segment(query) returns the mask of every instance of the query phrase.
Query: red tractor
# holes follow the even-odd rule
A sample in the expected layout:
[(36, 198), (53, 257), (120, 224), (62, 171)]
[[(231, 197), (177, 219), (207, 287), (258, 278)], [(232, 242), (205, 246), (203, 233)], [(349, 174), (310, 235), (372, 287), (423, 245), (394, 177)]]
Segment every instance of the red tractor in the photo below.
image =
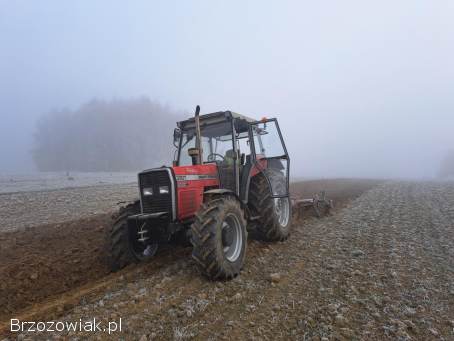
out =
[(291, 202), (289, 196), (289, 168), (290, 160), (276, 118), (256, 120), (228, 111), (213, 113), (199, 116), (200, 109), (197, 105), (195, 117), (177, 123), (174, 133), (174, 144), (177, 149), (173, 166), (146, 170), (137, 175), (141, 199), (122, 208), (109, 232), (109, 243), (112, 270), (117, 270), (133, 262), (145, 261), (154, 256), (160, 244), (167, 243), (177, 235), (185, 235), (193, 245), (192, 256), (203, 272), (211, 279), (231, 279), (239, 273), (244, 264), (248, 231), (254, 230), (261, 239), (268, 241), (283, 241), (288, 237), (291, 223)]

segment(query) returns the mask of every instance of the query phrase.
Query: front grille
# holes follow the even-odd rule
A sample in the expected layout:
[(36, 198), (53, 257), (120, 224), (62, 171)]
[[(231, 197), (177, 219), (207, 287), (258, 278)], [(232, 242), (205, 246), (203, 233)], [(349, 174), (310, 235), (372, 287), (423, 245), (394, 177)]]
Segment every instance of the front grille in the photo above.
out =
[[(167, 212), (171, 218), (172, 212), (172, 196), (173, 196), (170, 176), (168, 170), (157, 170), (139, 174), (139, 181), (141, 193), (142, 213), (150, 213)], [(146, 196), (143, 195), (143, 188), (152, 188), (154, 195)], [(159, 187), (165, 186), (169, 189), (169, 194), (159, 194), (159, 188)]]

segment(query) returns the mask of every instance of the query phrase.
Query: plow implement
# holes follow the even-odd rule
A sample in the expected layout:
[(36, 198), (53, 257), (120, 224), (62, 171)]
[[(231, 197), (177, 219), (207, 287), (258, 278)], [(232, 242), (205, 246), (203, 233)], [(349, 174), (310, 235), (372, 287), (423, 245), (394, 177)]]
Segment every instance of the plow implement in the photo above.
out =
[(296, 212), (296, 218), (298, 219), (303, 217), (307, 215), (307, 214), (311, 214), (319, 218), (329, 214), (331, 210), (334, 206), (333, 200), (327, 200), (325, 190), (319, 193), (321, 194), (316, 194), (311, 198), (302, 199), (300, 198), (293, 198), (291, 199), (294, 212)]

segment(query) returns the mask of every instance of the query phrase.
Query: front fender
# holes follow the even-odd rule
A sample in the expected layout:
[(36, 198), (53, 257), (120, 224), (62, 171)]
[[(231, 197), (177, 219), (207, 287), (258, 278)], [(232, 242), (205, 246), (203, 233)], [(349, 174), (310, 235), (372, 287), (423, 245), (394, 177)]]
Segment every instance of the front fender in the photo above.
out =
[(210, 189), (212, 190), (205, 191), (204, 194), (232, 194), (236, 196), (236, 194), (232, 191), (228, 189)]

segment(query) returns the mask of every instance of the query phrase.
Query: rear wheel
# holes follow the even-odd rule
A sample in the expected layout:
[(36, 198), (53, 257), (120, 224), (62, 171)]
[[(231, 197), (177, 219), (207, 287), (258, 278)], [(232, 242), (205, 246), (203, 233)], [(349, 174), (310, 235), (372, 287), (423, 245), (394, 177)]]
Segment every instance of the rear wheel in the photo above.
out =
[(120, 208), (119, 213), (114, 217), (114, 221), (109, 230), (107, 236), (107, 241), (109, 257), (109, 264), (112, 271), (117, 271), (130, 264), (148, 260), (154, 256), (157, 251), (158, 245), (157, 243), (146, 245), (138, 240), (139, 238), (140, 227), (131, 231), (128, 230), (127, 217), (140, 213), (140, 201), (136, 201), (124, 207)]
[(229, 279), (234, 277), (239, 273), (243, 266), (246, 253), (247, 236), (246, 225), (243, 211), (239, 203), (234, 197), (225, 196), (216, 198), (207, 203), (204, 203), (196, 215), (195, 220), (191, 227), (192, 236), (191, 241), (193, 245), (193, 258), (198, 264), (203, 273), (212, 279)]
[[(265, 240), (270, 241), (282, 241), (288, 238), (290, 231), (291, 219), (292, 215), (290, 197), (278, 198), (272, 198), (271, 190), (267, 180), (264, 175), (260, 174), (252, 179), (250, 187), (249, 198), (249, 205), (252, 216), (258, 217), (254, 225), (260, 237)], [(285, 192), (286, 181), (285, 177), (278, 171), (269, 170), (267, 174), (279, 194)]]

